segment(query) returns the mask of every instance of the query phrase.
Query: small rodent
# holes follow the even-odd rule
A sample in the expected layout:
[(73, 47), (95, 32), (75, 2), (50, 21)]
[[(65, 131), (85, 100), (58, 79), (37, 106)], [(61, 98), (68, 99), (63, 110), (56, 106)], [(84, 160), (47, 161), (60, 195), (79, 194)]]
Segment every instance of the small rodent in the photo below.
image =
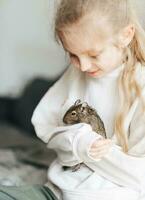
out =
[[(91, 125), (93, 131), (94, 131), (99, 134), (105, 138), (107, 138), (106, 135), (106, 133), (103, 121), (101, 119), (97, 113), (95, 109), (94, 109), (85, 102), (81, 103), (81, 101), (79, 98), (66, 112), (63, 118), (63, 122), (66, 124), (71, 125), (78, 123), (86, 123)], [(73, 165), (72, 170), (73, 172), (78, 170), (80, 168), (81, 164), (78, 164), (74, 166)], [(63, 166), (64, 169), (70, 168), (71, 167)]]
[(63, 122), (66, 124), (70, 125), (78, 123), (86, 123), (91, 125), (92, 129), (92, 130), (101, 135), (105, 138), (106, 138), (106, 133), (103, 121), (101, 119), (97, 113), (95, 109), (94, 109), (85, 102), (81, 103), (81, 101), (79, 98), (74, 104), (74, 105), (69, 108), (65, 114), (63, 118)]

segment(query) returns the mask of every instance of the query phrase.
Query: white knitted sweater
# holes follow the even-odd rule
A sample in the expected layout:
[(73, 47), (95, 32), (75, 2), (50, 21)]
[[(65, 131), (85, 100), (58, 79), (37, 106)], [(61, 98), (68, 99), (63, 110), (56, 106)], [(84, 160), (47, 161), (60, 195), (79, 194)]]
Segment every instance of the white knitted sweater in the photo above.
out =
[[(57, 153), (57, 158), (51, 165), (48, 171), (48, 177), (50, 182), (54, 184), (61, 193), (60, 199), (67, 200), (78, 200), (79, 198), (83, 198), (83, 200), (92, 200), (96, 199), (103, 200), (120, 200), (124, 199), (129, 200), (145, 199), (145, 132), (145, 119), (141, 112), (141, 101), (137, 98), (135, 99), (125, 120), (124, 127), (128, 134), (129, 142), (129, 150), (128, 155), (124, 153), (118, 143), (114, 131), (114, 121), (119, 108), (120, 101), (119, 100), (117, 80), (125, 65), (121, 65), (110, 73), (101, 78), (92, 78), (72, 66), (69, 67), (61, 78), (49, 89), (36, 108), (32, 117), (32, 122), (35, 128), (37, 136), (45, 142), (47, 143), (48, 148), (54, 149)], [(99, 160), (94, 159), (88, 155), (89, 148), (93, 141), (99, 139), (100, 135), (92, 131), (91, 126), (83, 123), (70, 126), (65, 126), (62, 121), (62, 117), (66, 111), (77, 99), (88, 102), (88, 104), (95, 108), (102, 119), (105, 125), (107, 136), (115, 142), (106, 156)], [(142, 87), (142, 93), (145, 98), (145, 68), (138, 62), (136, 70), (136, 78)], [(62, 165), (72, 166), (81, 162), (85, 162), (86, 166), (82, 166), (81, 169), (76, 172), (72, 172), (71, 169), (65, 170), (63, 169)]]

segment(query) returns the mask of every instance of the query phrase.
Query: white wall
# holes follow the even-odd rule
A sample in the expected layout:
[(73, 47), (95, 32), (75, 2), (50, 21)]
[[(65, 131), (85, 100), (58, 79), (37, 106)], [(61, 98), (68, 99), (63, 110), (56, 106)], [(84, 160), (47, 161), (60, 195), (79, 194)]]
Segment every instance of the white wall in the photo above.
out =
[(54, 4), (54, 0), (0, 0), (0, 95), (6, 95), (8, 94), (12, 96), (18, 95), (25, 84), (28, 80), (35, 76), (39, 75), (45, 77), (53, 77), (59, 74), (63, 70), (66, 65), (66, 62), (63, 50), (58, 46), (53, 37), (52, 24), (53, 10)]
[[(46, 77), (53, 77), (59, 74), (63, 70), (66, 65), (67, 61), (65, 59), (64, 53), (61, 47), (58, 46), (53, 37), (52, 22), (53, 15), (54, 9), (54, 0), (0, 0), (0, 95), (9, 95), (14, 96), (20, 94), (21, 90), (29, 79), (38, 75)], [(145, 24), (145, 16), (144, 12), (145, 8), (145, 0), (131, 0), (131, 2), (134, 2), (139, 14), (142, 23)]]
[(134, 7), (136, 10), (136, 12), (138, 16), (143, 27), (145, 28), (145, 0), (130, 0), (130, 2), (132, 2)]

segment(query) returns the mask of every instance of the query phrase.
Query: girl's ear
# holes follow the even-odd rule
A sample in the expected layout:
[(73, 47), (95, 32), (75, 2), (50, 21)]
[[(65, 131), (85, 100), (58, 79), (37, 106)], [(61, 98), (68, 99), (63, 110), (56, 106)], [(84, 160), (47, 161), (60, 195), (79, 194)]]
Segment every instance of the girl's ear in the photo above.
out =
[(128, 46), (131, 42), (134, 36), (135, 32), (135, 26), (132, 24), (128, 25), (127, 27), (123, 28), (123, 29), (119, 34), (119, 46), (120, 48), (124, 48)]

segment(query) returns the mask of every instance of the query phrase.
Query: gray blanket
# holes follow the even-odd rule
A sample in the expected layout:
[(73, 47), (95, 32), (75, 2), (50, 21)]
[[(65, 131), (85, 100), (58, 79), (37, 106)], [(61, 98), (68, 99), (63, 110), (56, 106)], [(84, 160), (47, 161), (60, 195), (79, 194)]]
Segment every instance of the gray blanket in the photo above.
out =
[(0, 127), (0, 184), (3, 185), (9, 185), (18, 186), (28, 184), (45, 184), (47, 181), (47, 170), (50, 164), (54, 159), (57, 155), (52, 151), (47, 149), (45, 144), (40, 141), (39, 139), (30, 137), (24, 133), (20, 130), (14, 127), (7, 124), (1, 124)]

